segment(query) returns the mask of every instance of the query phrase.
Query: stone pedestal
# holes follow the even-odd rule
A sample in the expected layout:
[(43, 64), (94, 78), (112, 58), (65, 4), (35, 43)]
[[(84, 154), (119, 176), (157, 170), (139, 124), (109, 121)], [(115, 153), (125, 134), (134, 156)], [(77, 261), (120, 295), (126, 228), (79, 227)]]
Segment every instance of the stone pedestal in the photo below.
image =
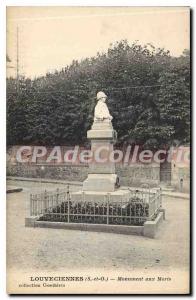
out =
[[(113, 146), (116, 140), (117, 136), (116, 132), (113, 128), (111, 121), (108, 119), (102, 121), (95, 120), (90, 131), (87, 132), (87, 136), (91, 143), (91, 149), (93, 156), (93, 158), (89, 164), (89, 170), (87, 179), (83, 183), (83, 189), (80, 191), (72, 193), (72, 200), (79, 201), (95, 202), (98, 203), (107, 201), (116, 202), (121, 201), (129, 201), (130, 195), (130, 191), (121, 189), (116, 187), (117, 176), (115, 170), (115, 164), (112, 159), (113, 155)], [(101, 160), (97, 160), (97, 156)]]
[(89, 174), (87, 179), (83, 182), (83, 191), (96, 191), (113, 192), (115, 189), (115, 184), (117, 179), (117, 175), (115, 174)]
[(89, 166), (89, 173), (87, 179), (83, 183), (83, 191), (91, 191), (112, 192), (115, 190), (115, 187), (117, 176), (115, 173), (115, 165), (112, 160), (113, 150), (113, 145), (116, 139), (116, 132), (113, 128), (110, 120), (106, 120), (104, 121), (94, 121), (91, 130), (87, 131), (87, 136), (91, 141), (91, 150), (93, 154), (93, 158)]
[(130, 198), (130, 194), (131, 194), (129, 190), (122, 189), (118, 188), (120, 189), (116, 189), (114, 192), (106, 193), (108, 192), (94, 191), (81, 191), (73, 192), (72, 195), (72, 199), (76, 200), (77, 201), (82, 201), (100, 203), (106, 203), (109, 199), (110, 203), (113, 202), (117, 203), (118, 202), (120, 203), (128, 202)]

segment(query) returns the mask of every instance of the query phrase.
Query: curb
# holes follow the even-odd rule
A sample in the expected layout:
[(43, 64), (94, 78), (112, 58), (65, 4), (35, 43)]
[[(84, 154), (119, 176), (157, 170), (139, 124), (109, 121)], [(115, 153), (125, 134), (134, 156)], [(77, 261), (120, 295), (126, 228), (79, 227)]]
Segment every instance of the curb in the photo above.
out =
[(46, 183), (63, 184), (77, 185), (82, 186), (82, 182), (76, 181), (67, 181), (57, 180), (49, 179), (41, 178), (43, 179), (37, 178), (29, 178), (19, 177), (15, 177), (7, 176), (7, 180), (20, 181), (37, 182)]
[(165, 210), (162, 209), (159, 213), (154, 221), (146, 221), (143, 226), (138, 226), (116, 225), (97, 224), (79, 223), (72, 223), (60, 222), (42, 221), (38, 221), (39, 217), (34, 216), (26, 217), (25, 220), (25, 227), (33, 227), (57, 229), (74, 230), (109, 233), (121, 234), (130, 235), (135, 235), (142, 236), (150, 238), (155, 238), (157, 230), (159, 225), (164, 219)]
[(17, 192), (21, 192), (23, 189), (19, 187), (15, 187), (11, 188), (8, 187), (6, 190), (6, 193), (12, 193)]
[[(15, 177), (7, 176), (7, 179), (15, 181), (21, 181), (38, 182), (47, 183), (62, 184), (66, 185), (66, 184), (78, 186), (82, 186), (83, 183), (78, 181), (64, 181), (60, 180), (46, 179), (44, 178), (40, 180), (40, 178), (33, 178)], [(190, 199), (190, 195), (189, 193), (185, 193), (166, 191), (162, 191), (162, 195), (163, 197), (165, 196), (173, 198), (187, 199), (188, 200)], [(137, 189), (140, 187), (129, 187), (121, 186), (122, 189), (128, 188)]]

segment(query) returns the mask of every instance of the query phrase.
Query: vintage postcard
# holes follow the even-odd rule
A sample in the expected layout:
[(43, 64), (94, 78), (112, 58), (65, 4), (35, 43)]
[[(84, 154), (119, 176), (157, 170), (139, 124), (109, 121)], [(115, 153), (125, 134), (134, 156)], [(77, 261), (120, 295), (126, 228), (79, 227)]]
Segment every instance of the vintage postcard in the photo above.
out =
[(190, 294), (190, 93), (190, 7), (121, 7), (7, 6), (7, 46), (6, 55), (7, 71), (6, 75), (7, 89), (7, 294)]

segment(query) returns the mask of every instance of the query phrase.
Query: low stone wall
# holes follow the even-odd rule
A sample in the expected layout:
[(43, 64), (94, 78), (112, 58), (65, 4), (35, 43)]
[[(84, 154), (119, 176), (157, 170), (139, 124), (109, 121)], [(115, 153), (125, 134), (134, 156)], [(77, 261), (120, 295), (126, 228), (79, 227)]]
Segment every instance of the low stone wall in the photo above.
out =
[(160, 180), (160, 166), (157, 164), (133, 164), (135, 165), (125, 166), (117, 166), (116, 170), (118, 175), (120, 179), (120, 183), (123, 185), (138, 185), (143, 183), (147, 183), (151, 185), (151, 186), (155, 186), (159, 184)]
[[(42, 164), (38, 165), (30, 164), (7, 164), (7, 176), (11, 176), (33, 178), (43, 178), (64, 180), (73, 181), (84, 181), (88, 174), (88, 165), (44, 165), (44, 169), (42, 169)], [(136, 164), (132, 166), (116, 166), (116, 171), (120, 179), (120, 185), (139, 185), (143, 183), (148, 183), (152, 186), (156, 186), (159, 182), (159, 178), (160, 169), (158, 165), (152, 166), (154, 165), (146, 165)]]
[(41, 165), (35, 164), (37, 165), (30, 164), (32, 165), (26, 164), (14, 164), (12, 165), (7, 165), (7, 176), (14, 176), (32, 178), (42, 178), (57, 179), (61, 180), (78, 181), (82, 181), (87, 177), (88, 171), (88, 166), (68, 165), (44, 165), (44, 169), (42, 170), (43, 165), (39, 164)]

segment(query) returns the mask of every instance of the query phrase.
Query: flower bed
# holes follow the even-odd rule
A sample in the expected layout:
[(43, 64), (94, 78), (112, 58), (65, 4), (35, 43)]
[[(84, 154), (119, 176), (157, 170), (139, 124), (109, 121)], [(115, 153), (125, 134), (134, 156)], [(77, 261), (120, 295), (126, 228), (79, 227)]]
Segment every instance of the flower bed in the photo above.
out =
[(63, 222), (80, 223), (103, 224), (124, 225), (143, 225), (149, 216), (149, 204), (144, 202), (139, 199), (132, 199), (127, 203), (120, 203), (122, 202), (114, 203), (102, 203), (84, 202), (80, 201), (80, 202), (65, 201), (44, 213), (38, 220), (41, 221)]

